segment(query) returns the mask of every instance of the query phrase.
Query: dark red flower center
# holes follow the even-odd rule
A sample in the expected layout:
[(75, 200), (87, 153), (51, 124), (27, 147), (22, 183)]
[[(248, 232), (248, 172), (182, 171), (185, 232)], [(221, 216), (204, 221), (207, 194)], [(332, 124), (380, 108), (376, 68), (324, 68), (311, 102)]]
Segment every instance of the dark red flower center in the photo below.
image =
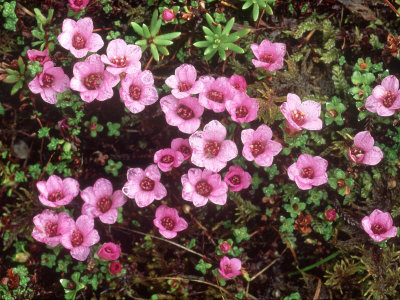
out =
[(71, 243), (73, 247), (77, 247), (81, 245), (83, 242), (83, 237), (82, 233), (78, 230), (74, 230), (71, 236)]
[(272, 63), (274, 62), (274, 58), (272, 54), (265, 53), (260, 57), (260, 61), (267, 63)]
[(174, 220), (169, 217), (164, 217), (163, 219), (162, 217), (161, 223), (163, 227), (167, 230), (173, 230), (175, 226), (175, 224)]
[(176, 111), (177, 115), (183, 119), (184, 120), (188, 120), (193, 118), (194, 117), (194, 113), (192, 109), (186, 105), (180, 104), (177, 109)]
[(49, 88), (53, 85), (54, 81), (54, 76), (47, 73), (44, 73), (42, 79), (43, 85), (44, 86), (42, 87)]
[(173, 162), (174, 160), (174, 156), (167, 154), (168, 155), (164, 155), (161, 159), (161, 162), (164, 163), (168, 164)]
[(184, 145), (182, 145), (181, 147), (180, 145), (179, 151), (187, 156), (190, 156), (192, 152), (190, 147), (188, 147)]
[(223, 93), (220, 92), (215, 90), (212, 90), (208, 92), (207, 97), (211, 100), (218, 103), (223, 103), (224, 101), (224, 97)]
[(130, 85), (129, 89), (129, 93), (130, 97), (134, 100), (139, 100), (141, 96), (141, 88), (139, 86), (135, 85)]
[(254, 144), (250, 145), (251, 152), (254, 157), (256, 157), (261, 154), (265, 152), (265, 143), (262, 142), (258, 140), (254, 142), (252, 143)]
[(178, 86), (179, 91), (181, 92), (185, 92), (191, 89), (192, 87), (193, 86), (189, 83), (185, 82), (180, 82)]
[(224, 273), (227, 274), (231, 273), (232, 272), (232, 268), (231, 264), (227, 263), (224, 267)]
[(208, 141), (204, 147), (204, 153), (207, 158), (213, 158), (217, 156), (220, 150), (220, 143), (219, 143), (215, 141), (210, 141), (209, 143)]
[(83, 83), (88, 90), (94, 90), (98, 89), (101, 85), (103, 81), (103, 73), (92, 73), (85, 77)]
[(313, 179), (314, 177), (314, 171), (312, 167), (306, 167), (302, 169), (300, 173), (301, 177), (304, 178)]
[(241, 86), (237, 83), (236, 82), (233, 86), (236, 90), (240, 90)]
[(77, 6), (81, 6), (83, 3), (83, 1), (81, 0), (74, 0), (74, 4)]
[(50, 237), (54, 237), (58, 235), (57, 231), (58, 229), (58, 223), (49, 221), (50, 222), (47, 222), (45, 226), (45, 230), (46, 234)]
[(117, 67), (121, 68), (126, 67), (129, 60), (129, 59), (124, 56), (118, 57), (114, 56), (111, 60), (111, 62), (117, 66)]
[(65, 197), (64, 196), (62, 192), (63, 191), (57, 191), (52, 193), (48, 196), (48, 200), (51, 202), (55, 202), (60, 200)]
[(240, 185), (241, 183), (241, 177), (238, 175), (233, 175), (233, 176), (229, 178), (229, 181), (234, 185)]
[(208, 197), (212, 191), (212, 187), (206, 180), (202, 180), (198, 182), (197, 182), (195, 186), (195, 189), (198, 194), (205, 197)]
[(86, 40), (85, 39), (81, 33), (78, 32), (73, 36), (72, 41), (72, 45), (75, 49), (79, 50), (85, 48), (86, 44)]
[(46, 56), (38, 55), (34, 57), (33, 61), (43, 62)]
[(248, 108), (245, 106), (240, 106), (236, 108), (236, 117), (239, 118), (243, 118), (247, 116), (248, 114)]
[(105, 196), (101, 198), (97, 201), (97, 207), (100, 212), (105, 213), (111, 208), (112, 204), (112, 199), (110, 197), (106, 196)]
[(357, 162), (361, 161), (364, 158), (365, 152), (361, 149), (354, 146), (350, 149), (350, 154), (352, 159)]
[(292, 113), (292, 119), (296, 124), (300, 126), (304, 124), (306, 121), (306, 117), (305, 113), (302, 112), (297, 110), (294, 110)]
[(147, 191), (152, 191), (154, 188), (155, 184), (154, 180), (151, 179), (147, 177), (146, 177), (140, 182), (140, 186), (142, 190)]
[(379, 234), (377, 235), (383, 234), (387, 231), (386, 228), (382, 225), (378, 223), (376, 223), (371, 226), (371, 229), (374, 234)]
[(394, 91), (385, 91), (385, 94), (382, 99), (382, 104), (387, 108), (391, 107), (396, 99), (396, 95), (392, 92)]

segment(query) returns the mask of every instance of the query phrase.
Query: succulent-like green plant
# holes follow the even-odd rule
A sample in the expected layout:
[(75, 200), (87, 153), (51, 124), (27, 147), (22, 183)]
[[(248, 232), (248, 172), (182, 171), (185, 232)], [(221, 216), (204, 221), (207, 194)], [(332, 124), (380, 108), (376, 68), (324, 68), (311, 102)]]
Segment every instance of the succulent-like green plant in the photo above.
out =
[(253, 16), (253, 20), (255, 21), (257, 20), (259, 16), (260, 8), (264, 10), (265, 10), (268, 15), (272, 15), (273, 13), (272, 7), (270, 6), (275, 4), (276, 0), (241, 0), (245, 2), (242, 7), (243, 11), (253, 5), (252, 16)]
[(202, 27), (205, 34), (205, 41), (198, 41), (193, 45), (200, 48), (206, 48), (204, 52), (204, 56), (206, 60), (210, 59), (218, 52), (221, 59), (226, 60), (226, 50), (230, 50), (237, 53), (242, 54), (244, 53), (244, 50), (239, 46), (233, 43), (238, 40), (250, 32), (250, 29), (244, 29), (230, 34), (234, 24), (235, 18), (230, 18), (223, 30), (221, 25), (219, 24), (215, 27), (213, 18), (207, 12), (206, 16), (206, 20), (209, 26), (209, 27), (204, 26)]
[(141, 26), (135, 22), (131, 22), (131, 26), (136, 33), (143, 37), (143, 39), (136, 41), (135, 44), (141, 47), (142, 51), (145, 51), (149, 46), (151, 52), (154, 59), (158, 62), (159, 60), (160, 53), (164, 55), (169, 55), (169, 52), (166, 47), (173, 44), (172, 40), (180, 36), (182, 32), (174, 32), (158, 35), (162, 22), (162, 20), (158, 18), (159, 16), (158, 12), (156, 9), (153, 14), (151, 19), (150, 28), (145, 24)]

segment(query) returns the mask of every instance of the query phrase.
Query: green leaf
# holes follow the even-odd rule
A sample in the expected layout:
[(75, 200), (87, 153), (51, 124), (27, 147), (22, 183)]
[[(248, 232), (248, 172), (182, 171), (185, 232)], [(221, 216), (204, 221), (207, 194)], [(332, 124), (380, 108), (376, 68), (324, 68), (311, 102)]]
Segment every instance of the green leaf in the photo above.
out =
[(134, 22), (132, 22), (130, 23), (134, 31), (141, 36), (144, 36), (144, 33), (142, 27), (138, 24)]
[(151, 27), (151, 34), (154, 38), (155, 37), (160, 29), (162, 22), (161, 18), (160, 20), (159, 18), (158, 21), (156, 23), (155, 27)]
[(220, 48), (218, 48), (218, 52), (220, 57), (222, 60), (226, 60), (226, 53), (224, 49)]
[(147, 47), (147, 40), (145, 39), (141, 39), (143, 40), (139, 40), (135, 42), (135, 44), (141, 47)]
[(166, 56), (170, 55), (169, 54), (169, 53), (168, 49), (164, 46), (157, 46), (158, 51), (162, 54)]
[(49, 135), (50, 128), (48, 127), (42, 127), (44, 128), (40, 128), (38, 131), (38, 138), (42, 138), (50, 136)]
[(250, 7), (252, 4), (253, 3), (252, 0), (248, 0), (243, 4), (242, 9), (243, 10), (244, 10)]
[(142, 25), (144, 36), (146, 39), (149, 39), (151, 36), (148, 26), (145, 24)]
[(17, 72), (18, 75), (10, 75), (6, 77), (3, 81), (3, 82), (11, 84), (16, 82), (19, 81), (19, 73)]
[(25, 64), (21, 56), (18, 59), (18, 64), (21, 76), (22, 75), (25, 73)]
[(271, 5), (266, 4), (265, 9), (266, 13), (269, 15), (273, 15), (273, 11), (271, 7), (269, 6)]
[(228, 49), (237, 53), (242, 54), (244, 53), (244, 50), (240, 47), (237, 45), (232, 43), (228, 43), (227, 45)]
[(8, 73), (6, 74), (13, 75), (19, 75), (19, 72), (15, 70), (9, 69), (7, 68), (5, 71)]
[(158, 38), (166, 40), (169, 40), (174, 39), (180, 36), (181, 34), (181, 32), (170, 32), (172, 33), (162, 34), (164, 35), (159, 35)]
[(11, 90), (11, 93), (9, 94), (13, 95), (16, 94), (18, 90), (22, 88), (23, 84), (23, 81), (21, 80), (16, 83), (14, 85)]
[(253, 20), (254, 21), (256, 21), (258, 19), (259, 13), (259, 5), (256, 3), (254, 3), (252, 12)]
[(193, 44), (196, 47), (201, 48), (208, 47), (210, 46), (210, 42), (206, 41), (199, 41)]
[(205, 34), (209, 36), (214, 37), (214, 32), (209, 28), (205, 26), (202, 27), (202, 28)]
[(160, 24), (158, 25), (158, 10), (154, 10), (151, 21), (150, 25), (151, 35), (152, 36), (154, 37), (157, 33), (161, 25), (161, 19), (160, 21), (159, 19), (160, 23), (159, 21)]
[(211, 28), (215, 26), (213, 24), (214, 22), (214, 21), (211, 15), (207, 13), (206, 12), (206, 17), (205, 17), (207, 22)]
[(157, 36), (154, 40), (153, 38), (153, 42), (155, 45), (168, 46), (173, 44), (173, 42), (169, 40), (159, 39)]
[(150, 44), (150, 49), (153, 57), (158, 63), (159, 59), (159, 53), (155, 45), (154, 44)]
[(251, 30), (249, 29), (242, 29), (244, 30), (237, 31), (230, 35), (231, 36), (233, 36), (241, 38), (248, 34)]
[(231, 18), (225, 26), (222, 32), (222, 35), (228, 35), (232, 29), (232, 28), (234, 24), (235, 18)]
[[(210, 52), (206, 55), (205, 53), (205, 60), (209, 60), (214, 56), (217, 51), (217, 48), (210, 48), (212, 49), (211, 52)], [(208, 47), (207, 49), (209, 49)]]

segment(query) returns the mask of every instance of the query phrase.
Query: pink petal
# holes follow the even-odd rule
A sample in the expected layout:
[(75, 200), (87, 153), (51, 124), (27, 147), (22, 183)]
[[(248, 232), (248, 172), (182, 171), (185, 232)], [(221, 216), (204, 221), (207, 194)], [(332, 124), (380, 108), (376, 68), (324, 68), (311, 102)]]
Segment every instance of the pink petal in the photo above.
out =
[(96, 181), (93, 187), (93, 190), (96, 196), (96, 198), (108, 197), (112, 196), (113, 192), (113, 189), (112, 184), (109, 180), (102, 178), (101, 178), (97, 180)]
[(193, 193), (192, 198), (191, 200), (194, 206), (199, 207), (206, 205), (208, 201), (208, 199), (196, 193)]
[(229, 161), (236, 157), (238, 154), (238, 150), (236, 145), (233, 141), (229, 140), (224, 140), (221, 144), (220, 150), (217, 157), (218, 157), (219, 160), (225, 161)]
[(46, 183), (46, 188), (48, 193), (50, 194), (54, 192), (62, 191), (63, 187), (63, 182), (61, 178), (55, 175), (51, 175), (48, 179)]
[(113, 192), (112, 199), (113, 205), (112, 203), (112, 208), (120, 207), (124, 205), (127, 201), (127, 200), (122, 191), (121, 190), (117, 190)]
[(72, 178), (65, 178), (63, 181), (63, 194), (69, 194), (75, 197), (79, 194), (79, 185), (78, 181)]
[(306, 114), (306, 118), (314, 119), (319, 117), (321, 113), (321, 104), (317, 102), (311, 100), (307, 100), (302, 103), (299, 110)]
[(366, 153), (365, 153), (362, 163), (369, 165), (375, 165), (379, 163), (382, 159), (383, 158), (383, 154), (380, 148), (375, 146), (371, 150)]
[(144, 207), (149, 205), (154, 201), (154, 197), (153, 193), (145, 191), (139, 190), (135, 195), (135, 200), (136, 204), (140, 207)]
[(171, 239), (177, 236), (177, 233), (176, 232), (163, 229), (159, 229), (160, 234), (164, 236), (165, 238), (170, 239)]
[(371, 95), (371, 96), (368, 97), (365, 103), (365, 108), (369, 111), (375, 113), (377, 112), (377, 103), (379, 102), (376, 98)]
[(125, 41), (121, 39), (116, 39), (111, 41), (110, 41), (107, 47), (107, 51), (106, 49), (108, 59), (109, 58), (113, 58), (114, 56), (118, 57), (125, 56), (125, 53), (127, 45)]
[(159, 170), (158, 169), (157, 165), (153, 164), (151, 165), (149, 165), (145, 170), (145, 175), (151, 179), (155, 181), (159, 181), (161, 177), (161, 174)]
[(145, 175), (143, 170), (140, 168), (129, 168), (127, 172), (127, 177), (128, 181), (135, 181), (142, 180)]
[(91, 232), (93, 230), (94, 226), (94, 219), (86, 215), (81, 215), (76, 221), (76, 228), (85, 236)]
[(172, 89), (177, 89), (179, 84), (178, 78), (174, 75), (172, 75), (168, 77), (165, 82), (167, 86), (171, 88)]
[(102, 223), (109, 224), (114, 224), (117, 220), (118, 216), (118, 212), (117, 209), (111, 208), (110, 210), (105, 213), (99, 216), (99, 218)]
[(42, 87), (40, 85), (38, 76), (36, 76), (28, 85), (29, 88), (32, 93), (37, 94), (41, 92), (42, 91)]
[(86, 247), (78, 246), (80, 247), (76, 247), (72, 249), (71, 249), (70, 253), (72, 257), (80, 261), (82, 261), (86, 260), (90, 252), (90, 248)]
[(377, 99), (381, 99), (385, 96), (386, 90), (382, 85), (379, 85), (375, 87), (372, 92), (372, 96)]
[(243, 144), (251, 144), (253, 141), (254, 130), (252, 129), (244, 129), (246, 130), (242, 130), (241, 135), (241, 139)]
[(386, 90), (396, 92), (399, 90), (399, 83), (398, 79), (394, 76), (393, 75), (389, 75), (383, 79), (381, 84)]
[[(82, 100), (88, 103), (94, 101), (99, 94), (98, 90), (87, 90), (89, 91), (84, 91), (80, 93)], [(72, 83), (72, 80), (71, 81)]]
[(363, 131), (358, 133), (357, 133), (354, 138), (354, 145), (358, 148), (360, 148), (366, 152), (370, 151), (374, 146), (374, 140), (369, 131)]

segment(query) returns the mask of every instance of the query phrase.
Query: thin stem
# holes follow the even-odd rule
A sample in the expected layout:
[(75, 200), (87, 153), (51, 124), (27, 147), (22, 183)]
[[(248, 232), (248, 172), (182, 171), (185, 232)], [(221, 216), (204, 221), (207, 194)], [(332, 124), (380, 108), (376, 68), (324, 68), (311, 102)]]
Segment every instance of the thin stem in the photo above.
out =
[(153, 59), (153, 56), (151, 56), (147, 64), (146, 65), (144, 70), (147, 70), (151, 63)]
[(288, 274), (288, 276), (291, 276), (308, 271), (331, 260), (340, 254), (340, 251), (336, 251), (336, 252), (325, 258), (315, 263), (304, 268), (299, 270), (300, 271), (293, 272)]
[(400, 16), (400, 12), (387, 0), (383, 0), (383, 2), (384, 2), (399, 16)]
[(276, 259), (271, 262), (271, 263), (261, 270), (256, 274), (252, 277), (250, 278), (250, 282), (257, 278), (260, 275), (267, 270), (280, 259), (278, 258), (276, 258)]

